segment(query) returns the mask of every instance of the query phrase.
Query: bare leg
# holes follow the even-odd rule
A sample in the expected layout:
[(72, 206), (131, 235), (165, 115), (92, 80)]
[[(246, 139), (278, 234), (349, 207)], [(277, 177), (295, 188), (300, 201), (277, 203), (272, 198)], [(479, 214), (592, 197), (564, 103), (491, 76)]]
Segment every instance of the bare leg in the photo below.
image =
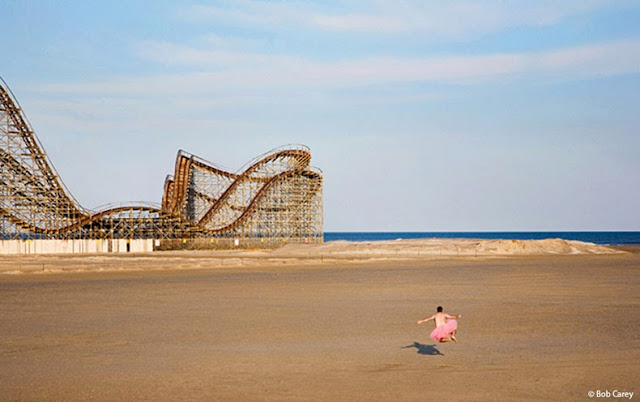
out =
[(451, 341), (451, 338), (443, 338), (438, 341), (442, 343)]
[(454, 330), (450, 337), (452, 341), (456, 342), (457, 343), (458, 341), (455, 335), (456, 335), (456, 331)]

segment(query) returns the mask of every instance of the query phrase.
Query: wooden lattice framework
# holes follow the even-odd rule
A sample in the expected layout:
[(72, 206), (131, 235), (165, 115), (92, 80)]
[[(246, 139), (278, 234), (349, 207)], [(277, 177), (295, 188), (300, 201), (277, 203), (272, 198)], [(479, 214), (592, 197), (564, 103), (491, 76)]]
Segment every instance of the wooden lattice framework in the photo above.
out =
[(229, 172), (196, 156), (180, 151), (176, 159), (174, 175), (166, 178), (161, 206), (149, 203), (130, 205), (115, 205), (94, 211), (82, 207), (63, 183), (6, 83), (0, 82), (0, 239), (76, 239), (139, 238), (156, 239), (219, 238), (251, 239), (270, 244), (281, 241), (302, 242), (323, 242), (322, 174), (320, 170), (310, 166), (311, 155), (307, 146), (295, 145), (275, 149), (254, 159), (236, 173)]

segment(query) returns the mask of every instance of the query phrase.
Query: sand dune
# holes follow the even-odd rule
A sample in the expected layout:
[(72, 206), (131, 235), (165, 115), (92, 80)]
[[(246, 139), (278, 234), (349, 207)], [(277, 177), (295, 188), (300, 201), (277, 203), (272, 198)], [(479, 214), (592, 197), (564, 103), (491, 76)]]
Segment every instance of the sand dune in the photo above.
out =
[(290, 245), (275, 251), (274, 254), (281, 255), (297, 255), (305, 253), (309, 255), (357, 256), (386, 257), (404, 256), (409, 257), (437, 255), (456, 256), (529, 255), (535, 255), (552, 254), (556, 255), (575, 254), (611, 254), (620, 253), (621, 251), (608, 247), (585, 242), (559, 239), (529, 240), (511, 240), (463, 239), (401, 239), (392, 241), (358, 242), (336, 241), (313, 246)]
[(315, 265), (327, 266), (338, 263), (356, 264), (391, 261), (415, 261), (448, 258), (495, 258), (512, 256), (622, 254), (627, 253), (618, 249), (583, 242), (558, 239), (527, 240), (421, 239), (392, 241), (358, 242), (337, 241), (320, 244), (292, 244), (276, 249), (244, 250), (201, 250), (167, 251), (148, 253), (116, 254), (95, 254), (25, 255), (0, 256), (0, 273), (9, 274), (35, 273), (42, 274), (65, 272), (144, 270), (242, 268), (260, 266), (265, 267)]

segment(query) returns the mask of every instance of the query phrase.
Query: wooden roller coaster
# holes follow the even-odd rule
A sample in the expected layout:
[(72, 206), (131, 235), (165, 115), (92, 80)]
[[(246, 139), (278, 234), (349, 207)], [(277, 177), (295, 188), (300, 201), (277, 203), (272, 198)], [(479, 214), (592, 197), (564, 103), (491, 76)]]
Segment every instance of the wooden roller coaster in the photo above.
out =
[(310, 166), (311, 156), (309, 149), (301, 144), (278, 148), (256, 158), (235, 173), (228, 172), (212, 163), (183, 151), (178, 151), (174, 174), (166, 178), (161, 206), (151, 203), (110, 206), (96, 212), (82, 207), (65, 186), (39, 141), (14, 96), (4, 81), (0, 77), (0, 239), (165, 239), (218, 238), (247, 239), (266, 244), (277, 242), (323, 242), (322, 172)]

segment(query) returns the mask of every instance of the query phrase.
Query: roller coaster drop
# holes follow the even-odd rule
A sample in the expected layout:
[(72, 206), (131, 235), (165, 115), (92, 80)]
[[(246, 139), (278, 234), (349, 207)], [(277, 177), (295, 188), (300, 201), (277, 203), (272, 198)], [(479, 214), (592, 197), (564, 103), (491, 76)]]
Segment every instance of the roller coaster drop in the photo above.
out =
[(323, 242), (322, 175), (320, 170), (310, 166), (311, 154), (306, 146), (290, 146), (276, 149), (254, 159), (237, 173), (227, 172), (213, 164), (181, 150), (177, 156), (174, 175), (166, 178), (161, 205), (147, 204), (113, 206), (96, 212), (83, 208), (71, 194), (60, 178), (10, 90), (2, 79), (0, 88), (0, 239), (138, 239), (243, 238), (270, 244), (283, 241), (300, 242)]

